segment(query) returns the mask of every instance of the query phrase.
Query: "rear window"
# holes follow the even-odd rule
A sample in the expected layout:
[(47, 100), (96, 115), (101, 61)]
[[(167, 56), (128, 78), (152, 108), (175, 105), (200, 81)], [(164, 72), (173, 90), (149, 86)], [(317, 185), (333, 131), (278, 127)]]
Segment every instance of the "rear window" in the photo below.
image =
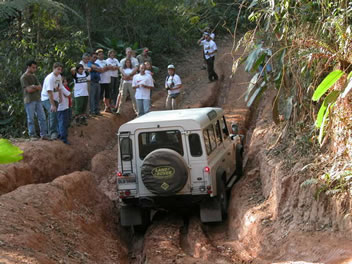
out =
[(164, 148), (172, 149), (178, 153), (183, 156), (184, 154), (182, 142), (181, 132), (177, 130), (170, 130), (166, 131), (145, 132), (138, 134), (139, 152), (139, 156), (142, 160), (151, 152), (157, 149)]

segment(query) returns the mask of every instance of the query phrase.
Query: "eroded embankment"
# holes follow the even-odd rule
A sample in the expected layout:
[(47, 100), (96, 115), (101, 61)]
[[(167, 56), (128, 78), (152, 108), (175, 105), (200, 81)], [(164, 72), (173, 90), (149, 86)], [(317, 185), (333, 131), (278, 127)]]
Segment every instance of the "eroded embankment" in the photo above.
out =
[(126, 246), (121, 242), (121, 238), (117, 237), (118, 231), (115, 221), (117, 214), (112, 201), (99, 191), (93, 174), (89, 172), (77, 172), (62, 176), (49, 183), (23, 186), (10, 193), (2, 195), (0, 199), (0, 263), (7, 263), (89, 263), (128, 263)]
[(249, 144), (248, 146), (246, 176), (233, 188), (229, 213), (228, 240), (224, 244), (232, 248), (241, 259), (258, 263), (270, 263), (274, 262), (287, 263), (298, 261), (325, 263), (347, 263), (352, 260), (351, 219), (345, 216), (351, 208), (349, 197), (321, 197), (318, 201), (314, 199), (315, 187), (301, 187), (302, 182), (311, 177), (315, 176), (316, 171), (310, 170), (306, 171), (309, 158), (303, 156), (289, 167), (285, 161), (293, 159), (294, 151), (285, 152), (279, 151), (275, 152), (275, 148), (287, 143), (286, 147), (294, 150), (297, 146), (294, 142), (286, 142), (278, 141), (281, 132), (273, 123), (271, 115), (271, 104), (274, 94), (268, 91), (257, 109), (253, 125), (247, 136)]
[(119, 126), (123, 123), (127, 121), (129, 117), (132, 117), (132, 113), (127, 113), (126, 115), (117, 117), (111, 114), (105, 114), (102, 117), (89, 119), (88, 126), (73, 127), (69, 129), (69, 140), (72, 145), (66, 145), (59, 141), (46, 141), (20, 142), (16, 143), (24, 152), (24, 159), (20, 162), (8, 165), (0, 165), (0, 195), (11, 191), (23, 185), (34, 183), (43, 183), (48, 182), (61, 175), (67, 174), (71, 172), (90, 168), (90, 161), (96, 154), (106, 149), (109, 145), (114, 146), (116, 143), (116, 134)]

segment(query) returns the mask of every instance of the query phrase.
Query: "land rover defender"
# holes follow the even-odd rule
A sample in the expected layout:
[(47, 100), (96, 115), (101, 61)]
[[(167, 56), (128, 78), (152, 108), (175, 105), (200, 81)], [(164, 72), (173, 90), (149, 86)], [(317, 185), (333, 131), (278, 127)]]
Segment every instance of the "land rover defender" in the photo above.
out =
[(202, 222), (219, 222), (223, 220), (227, 210), (227, 191), (242, 173), (242, 154), (243, 150), (240, 136), (231, 134), (229, 132), (223, 110), (219, 108), (207, 107), (200, 108), (165, 111), (154, 111), (132, 120), (122, 125), (118, 132), (118, 153), (117, 190), (120, 202), (120, 220), (122, 226), (136, 226), (144, 224), (148, 217), (151, 209), (166, 208), (175, 203), (185, 207), (195, 204), (199, 206), (200, 212), (200, 218)]

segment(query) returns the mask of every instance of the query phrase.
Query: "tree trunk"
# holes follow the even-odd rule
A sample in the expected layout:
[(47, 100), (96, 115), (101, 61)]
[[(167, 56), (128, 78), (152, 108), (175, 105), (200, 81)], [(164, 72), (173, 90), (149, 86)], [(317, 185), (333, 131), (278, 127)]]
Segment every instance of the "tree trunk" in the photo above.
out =
[(85, 5), (86, 17), (86, 23), (88, 38), (88, 44), (91, 51), (93, 50), (91, 38), (91, 12), (89, 2), (87, 1)]

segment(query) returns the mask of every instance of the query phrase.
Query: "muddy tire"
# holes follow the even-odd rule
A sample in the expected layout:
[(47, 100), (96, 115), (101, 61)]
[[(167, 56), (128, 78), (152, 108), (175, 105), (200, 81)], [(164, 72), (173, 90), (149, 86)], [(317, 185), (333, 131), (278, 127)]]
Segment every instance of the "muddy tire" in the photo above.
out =
[(242, 144), (237, 144), (236, 147), (236, 174), (238, 179), (242, 177), (243, 173), (243, 148)]
[(174, 150), (168, 149), (158, 149), (148, 154), (145, 158), (141, 167), (141, 172), (142, 180), (147, 189), (151, 192), (162, 196), (166, 196), (173, 195), (183, 189), (188, 179), (188, 175), (189, 173), (188, 168), (182, 156)]
[(228, 203), (228, 196), (226, 188), (225, 183), (222, 179), (218, 179), (217, 188), (218, 188), (217, 199), (220, 206), (223, 219), (225, 219), (227, 215)]

